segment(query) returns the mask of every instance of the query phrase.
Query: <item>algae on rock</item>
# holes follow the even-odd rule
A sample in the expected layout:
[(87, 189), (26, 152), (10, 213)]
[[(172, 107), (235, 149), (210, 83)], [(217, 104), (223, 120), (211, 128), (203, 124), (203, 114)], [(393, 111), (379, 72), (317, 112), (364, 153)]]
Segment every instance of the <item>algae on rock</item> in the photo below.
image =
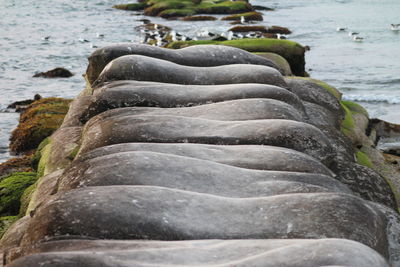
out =
[(18, 127), (13, 131), (10, 140), (11, 142), (10, 147), (11, 151), (19, 153), (32, 149), (35, 149), (40, 143), (44, 139), (52, 134), (56, 130), (59, 128), (69, 108), (69, 105), (72, 100), (68, 99), (50, 97), (52, 98), (44, 98), (34, 102), (30, 105), (28, 107), (25, 112), (21, 114)]
[(19, 213), (20, 205), (20, 199), (26, 189), (37, 181), (36, 173), (32, 172), (21, 172), (19, 173), (14, 173), (7, 177), (3, 179), (0, 183), (0, 215), (16, 215)]
[(218, 41), (209, 40), (189, 41), (178, 41), (170, 43), (166, 47), (168, 48), (177, 49), (195, 45), (206, 45), (204, 44), (223, 45), (230, 46), (242, 49), (251, 52), (270, 52), (275, 53), (281, 56), (286, 59), (289, 63), (292, 71), (294, 75), (301, 76), (305, 76), (305, 61), (304, 56), (305, 52), (305, 48), (299, 44), (295, 42), (287, 40), (272, 39), (268, 38), (261, 39), (242, 39), (238, 40)]

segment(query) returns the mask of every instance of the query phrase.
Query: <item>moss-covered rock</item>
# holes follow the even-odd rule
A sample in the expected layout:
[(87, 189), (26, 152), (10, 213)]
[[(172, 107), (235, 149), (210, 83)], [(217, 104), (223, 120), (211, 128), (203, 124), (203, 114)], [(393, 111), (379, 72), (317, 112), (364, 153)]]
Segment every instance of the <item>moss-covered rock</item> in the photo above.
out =
[(61, 124), (68, 110), (71, 100), (60, 98), (43, 98), (29, 105), (25, 112), (21, 114), (18, 127), (13, 131), (10, 140), (11, 142), (10, 147), (11, 151), (18, 152), (18, 153), (26, 151), (30, 149), (35, 149), (40, 143), (44, 139), (52, 134)]
[(7, 230), (18, 218), (18, 216), (2, 216), (4, 217), (0, 217), (0, 239), (3, 235)]
[(35, 153), (32, 158), (31, 162), (32, 168), (33, 168), (37, 171), (40, 160), (42, 156), (43, 151), (46, 145), (50, 143), (50, 137), (47, 137), (41, 142), (37, 148), (36, 152)]
[(24, 191), (20, 199), (20, 203), (19, 216), (22, 217), (24, 216), (26, 212), (29, 205), (29, 203), (36, 188), (36, 183), (34, 183), (24, 190)]
[(235, 47), (251, 52), (270, 52), (275, 53), (285, 58), (289, 63), (292, 71), (294, 75), (299, 76), (305, 76), (305, 59), (304, 57), (305, 51), (304, 47), (297, 43), (289, 40), (282, 40), (265, 38), (263, 39), (246, 39), (223, 41), (202, 40), (196, 41), (179, 41), (170, 43), (166, 47), (168, 48), (177, 49), (189, 46), (206, 44), (223, 45), (231, 46)]
[(40, 153), (40, 157), (37, 168), (37, 175), (38, 177), (42, 177), (46, 172), (46, 166), (49, 159), (51, 153), (51, 149), (52, 145), (50, 139), (47, 144), (42, 148)]
[(369, 122), (369, 117), (367, 111), (363, 107), (356, 103), (349, 101), (341, 101), (341, 104), (345, 112), (345, 117), (342, 123), (342, 127), (341, 129), (344, 134), (349, 138), (350, 138), (355, 146), (365, 144), (365, 132), (368, 126)]
[(213, 16), (204, 16), (198, 15), (200, 16), (190, 16), (184, 17), (180, 20), (185, 21), (212, 21), (217, 20), (217, 18)]
[(244, 1), (224, 1), (220, 2), (216, 1), (203, 1), (197, 6), (196, 7), (196, 12), (200, 14), (200, 13), (209, 14), (232, 14), (244, 12), (253, 11), (253, 10), (252, 6), (248, 3)]
[(140, 3), (134, 3), (124, 4), (114, 5), (113, 8), (120, 9), (120, 10), (137, 11), (144, 10), (147, 6), (147, 4), (142, 2)]
[(371, 168), (373, 167), (373, 165), (371, 161), (367, 155), (368, 154), (366, 154), (360, 150), (357, 150), (355, 154), (357, 161), (358, 164)]
[(18, 172), (31, 172), (34, 170), (31, 166), (32, 158), (33, 158), (33, 154), (28, 154), (30, 155), (24, 155), (20, 157), (12, 158), (6, 161), (7, 162), (0, 163), (0, 181), (6, 176), (10, 175), (11, 173)]
[(245, 1), (232, 1), (210, 0), (203, 1), (189, 0), (145, 0), (135, 4), (113, 6), (116, 8), (128, 10), (139, 10), (145, 7), (144, 14), (150, 16), (160, 16), (165, 18), (183, 16), (183, 14), (189, 14), (186, 16), (190, 16), (194, 14), (232, 14), (253, 11), (253, 7)]
[(229, 29), (229, 31), (236, 32), (260, 32), (266, 34), (267, 36), (273, 34), (289, 34), (292, 32), (287, 28), (278, 26), (274, 26), (268, 27), (257, 25), (242, 25), (238, 26), (235, 26)]
[(241, 25), (239, 26), (235, 26), (229, 29), (229, 31), (236, 32), (258, 32), (267, 33), (267, 27), (263, 26), (255, 25), (249, 26), (245, 26)]
[(290, 77), (288, 78), (295, 79), (300, 79), (314, 83), (322, 87), (339, 101), (342, 99), (342, 94), (339, 90), (332, 86), (320, 80), (308, 77)]
[(292, 71), (291, 70), (290, 65), (285, 58), (275, 53), (265, 52), (261, 52), (263, 53), (254, 53), (257, 55), (268, 59), (275, 63), (278, 67), (284, 71), (283, 75), (284, 74), (286, 76), (290, 76), (292, 75)]
[(192, 9), (168, 9), (163, 11), (158, 14), (161, 17), (166, 18), (183, 17), (190, 16), (195, 14), (195, 11)]
[(20, 205), (20, 199), (24, 192), (26, 188), (34, 184), (37, 179), (36, 173), (32, 172), (21, 172), (17, 173), (14, 173), (4, 179), (0, 182), (0, 214), (5, 215), (16, 215), (19, 213)]
[(243, 17), (245, 21), (263, 21), (263, 17), (261, 13), (252, 11), (254, 12), (249, 12), (237, 14), (235, 14), (223, 17), (221, 20), (241, 20), (242, 16)]

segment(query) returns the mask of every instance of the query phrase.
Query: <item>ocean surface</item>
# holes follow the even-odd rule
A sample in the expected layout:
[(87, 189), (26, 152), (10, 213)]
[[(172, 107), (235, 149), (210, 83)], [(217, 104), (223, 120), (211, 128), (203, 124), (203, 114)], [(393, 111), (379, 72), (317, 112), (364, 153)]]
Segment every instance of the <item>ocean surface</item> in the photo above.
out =
[[(5, 108), (14, 101), (32, 98), (37, 92), (45, 97), (51, 96), (72, 98), (82, 90), (85, 84), (82, 76), (87, 65), (87, 58), (95, 48), (118, 42), (140, 42), (141, 38), (134, 27), (142, 23), (136, 20), (144, 18), (136, 12), (131, 12), (116, 10), (110, 7), (116, 4), (132, 2), (125, 0), (56, 0), (51, 1), (37, 0), (0, 0), (0, 163), (10, 157), (8, 148), (10, 132), (16, 127), (19, 115)], [(287, 0), (273, 1), (251, 0), (252, 4), (274, 7), (276, 11), (265, 11), (263, 25), (278, 25), (290, 28), (294, 33), (287, 37), (311, 48), (306, 56), (307, 70), (313, 78), (324, 80), (343, 92), (343, 98), (361, 103), (368, 111), (371, 117), (381, 118), (391, 122), (400, 123), (400, 33), (390, 30), (390, 23), (400, 23), (400, 0), (323, 0), (305, 1)], [(193, 37), (200, 31), (207, 30), (211, 32), (222, 33), (231, 27), (227, 21), (195, 22), (172, 21), (150, 17), (153, 22), (171, 27), (176, 31)], [(31, 77), (37, 72), (49, 70), (56, 67), (64, 67), (76, 74), (70, 78), (48, 79)], [(364, 39), (361, 43), (354, 42), (348, 35), (349, 30), (359, 32)], [(347, 32), (337, 32), (336, 27), (348, 27)]]

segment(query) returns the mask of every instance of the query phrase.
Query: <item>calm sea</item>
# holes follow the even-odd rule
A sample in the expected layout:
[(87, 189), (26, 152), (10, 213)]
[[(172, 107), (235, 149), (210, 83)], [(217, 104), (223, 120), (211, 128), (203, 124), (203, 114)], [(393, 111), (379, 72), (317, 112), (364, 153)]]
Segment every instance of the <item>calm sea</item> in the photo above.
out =
[[(10, 157), (8, 150), (8, 140), (11, 130), (16, 126), (19, 115), (5, 110), (6, 106), (14, 101), (30, 98), (37, 93), (43, 96), (74, 97), (85, 86), (82, 77), (87, 64), (87, 57), (95, 48), (118, 42), (139, 42), (140, 38), (134, 27), (142, 23), (135, 20), (143, 18), (135, 12), (128, 12), (111, 9), (112, 5), (130, 2), (125, 0), (55, 0), (51, 1), (37, 0), (0, 0), (0, 163)], [(400, 34), (390, 30), (390, 23), (400, 23), (400, 0), (376, 0), (340, 1), (326, 0), (304, 1), (289, 0), (271, 1), (254, 0), (250, 3), (277, 8), (272, 12), (265, 12), (263, 25), (277, 25), (289, 27), (294, 32), (289, 38), (312, 48), (307, 54), (307, 70), (315, 78), (321, 79), (340, 89), (344, 94), (345, 99), (357, 101), (365, 106), (372, 117), (377, 117), (394, 122), (400, 123)], [(172, 27), (177, 31), (193, 37), (197, 32), (206, 29), (212, 32), (224, 32), (231, 26), (226, 21), (208, 22), (191, 22), (169, 21), (158, 18), (149, 18), (154, 22)], [(49, 79), (31, 78), (36, 72), (49, 70), (56, 67), (66, 67), (76, 74), (71, 79)], [(346, 32), (337, 32), (336, 27), (347, 27), (349, 31), (355, 31), (365, 38), (362, 43), (354, 43)]]

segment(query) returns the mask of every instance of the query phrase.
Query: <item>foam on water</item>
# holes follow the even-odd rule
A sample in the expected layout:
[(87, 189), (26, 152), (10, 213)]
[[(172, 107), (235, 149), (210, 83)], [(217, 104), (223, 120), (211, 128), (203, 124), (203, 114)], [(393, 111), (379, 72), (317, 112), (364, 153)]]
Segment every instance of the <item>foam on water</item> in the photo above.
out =
[[(0, 2), (0, 90), (0, 110), (5, 108), (10, 102), (31, 98), (37, 93), (43, 96), (74, 97), (84, 88), (84, 81), (81, 76), (84, 72), (87, 65), (87, 57), (94, 50), (93, 46), (99, 47), (118, 42), (140, 41), (140, 36), (133, 28), (141, 23), (136, 20), (144, 17), (135, 15), (137, 13), (117, 10), (110, 8), (116, 4), (133, 2), (129, 0), (95, 0), (91, 1), (73, 0), (55, 0), (50, 2), (42, 0), (5, 0)], [(306, 55), (308, 72), (315, 78), (323, 80), (343, 91), (345, 99), (369, 102), (363, 102), (371, 115), (400, 123), (400, 106), (399, 102), (400, 90), (400, 63), (399, 50), (400, 34), (390, 31), (390, 23), (399, 23), (400, 1), (394, 0), (366, 0), (362, 1), (342, 0), (331, 1), (325, 0), (308, 1), (302, 0), (282, 0), (276, 3), (262, 0), (250, 0), (253, 4), (275, 7), (276, 11), (265, 11), (264, 21), (259, 24), (267, 26), (276, 25), (288, 27), (294, 32), (289, 38), (312, 48)], [(231, 27), (228, 21), (207, 21), (193, 22), (171, 21), (158, 18), (150, 18), (153, 22), (171, 27), (176, 31), (195, 37), (197, 31), (207, 29), (212, 32), (225, 32)], [(0, 112), (0, 162), (9, 156), (3, 152), (8, 145), (10, 131), (16, 126), (18, 115)], [(49, 79), (31, 78), (36, 72), (49, 70), (56, 67), (66, 67), (76, 75), (71, 78), (65, 79)], [(347, 34), (335, 31), (338, 26), (346, 27), (354, 31), (358, 31), (366, 39), (361, 43), (354, 43)], [(98, 38), (98, 33), (105, 34), (102, 38)], [(86, 38), (90, 43), (79, 41)], [(46, 41), (45, 36), (50, 36)]]

